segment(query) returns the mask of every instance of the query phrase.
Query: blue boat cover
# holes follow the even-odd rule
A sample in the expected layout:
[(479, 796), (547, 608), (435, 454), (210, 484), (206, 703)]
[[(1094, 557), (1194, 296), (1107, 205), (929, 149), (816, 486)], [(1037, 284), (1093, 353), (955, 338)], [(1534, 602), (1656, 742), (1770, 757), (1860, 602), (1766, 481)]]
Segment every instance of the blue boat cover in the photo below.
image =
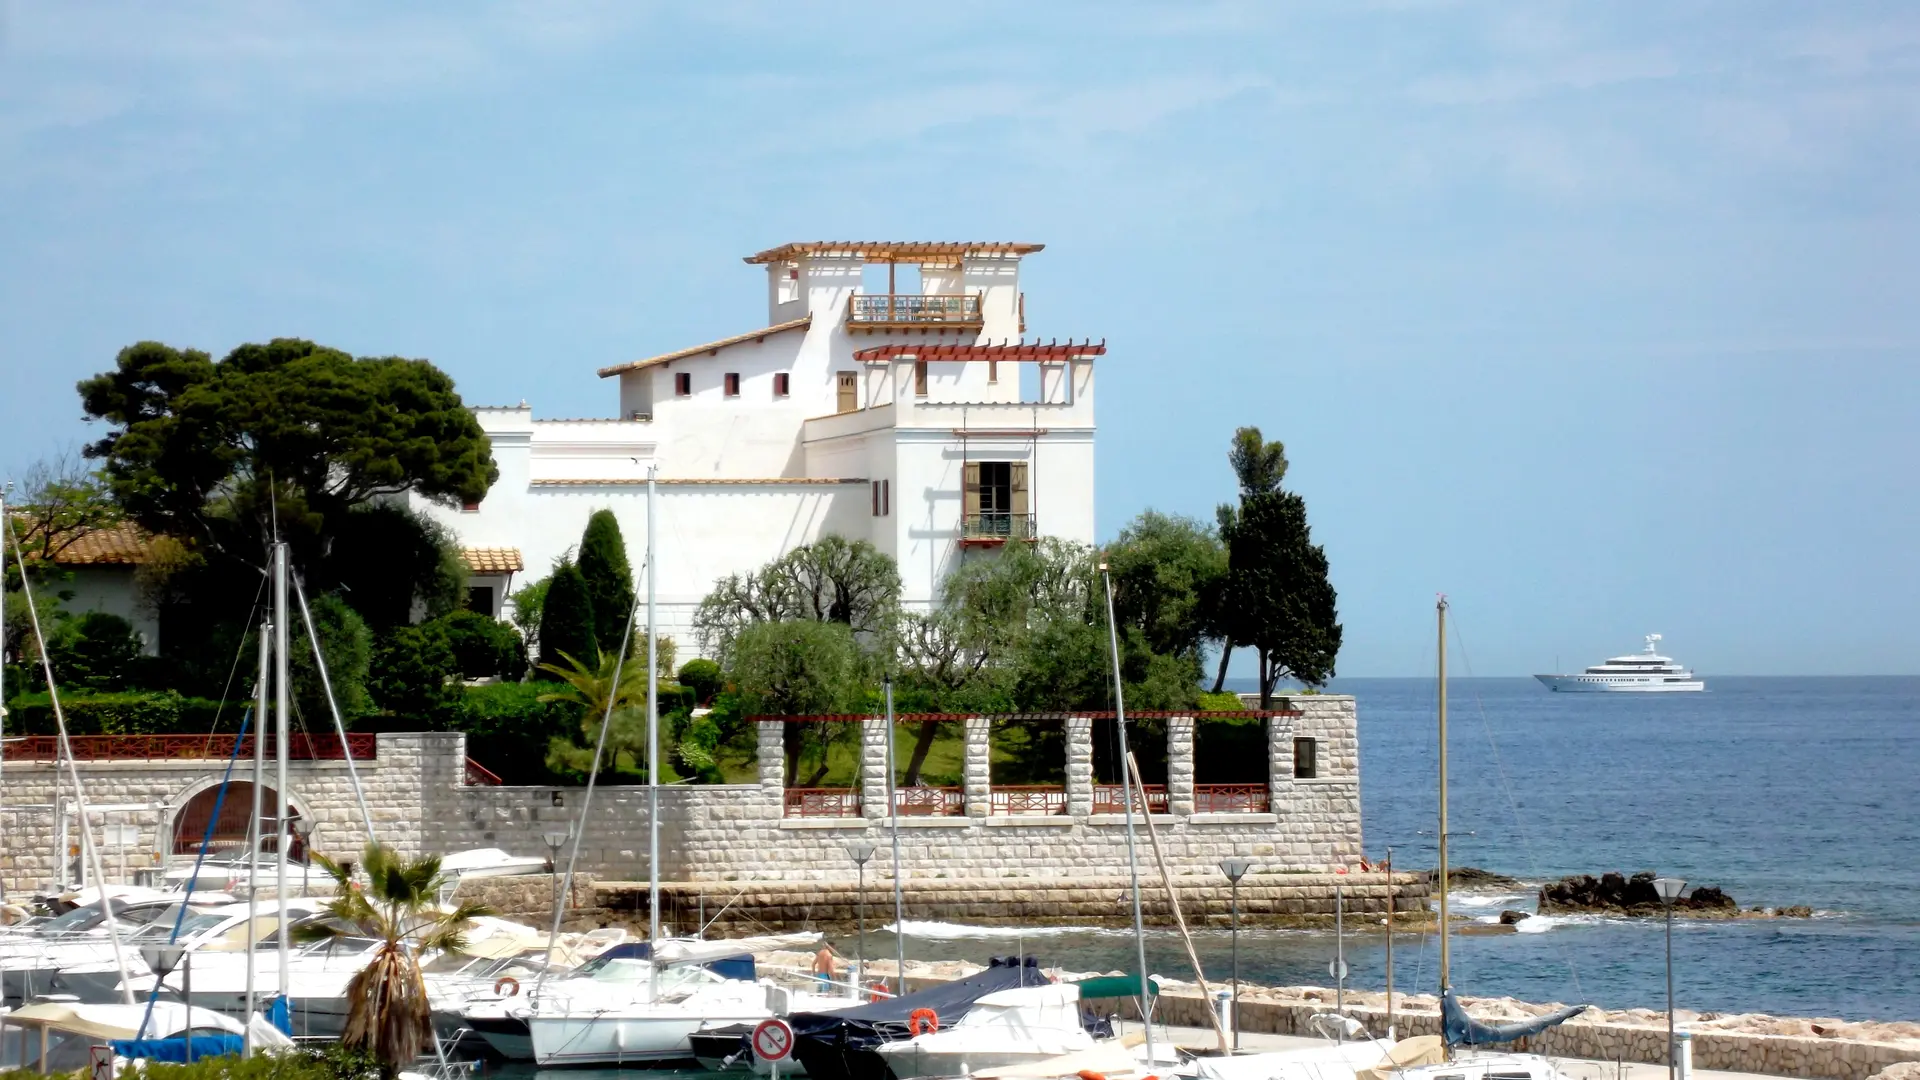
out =
[[(723, 978), (753, 981), (758, 977), (753, 954), (740, 954), (707, 961), (699, 965)], [(594, 971), (606, 961), (617, 959), (649, 959), (651, 955), (650, 943), (642, 941), (619, 944), (603, 952), (582, 966), (580, 972)]]
[(272, 1026), (290, 1037), (294, 1034), (291, 1020), (289, 999), (283, 995), (277, 995), (270, 1001), (267, 1012), (267, 1019)]
[[(141, 1059), (169, 1063), (184, 1063), (188, 1061), (188, 1040), (184, 1036), (160, 1039), (110, 1040), (109, 1045), (116, 1055), (131, 1059)], [(244, 1047), (244, 1037), (234, 1034), (204, 1034), (192, 1036), (192, 1060), (198, 1060), (211, 1057), (242, 1054)]]
[(1568, 1007), (1546, 1016), (1504, 1024), (1490, 1025), (1471, 1019), (1450, 987), (1442, 992), (1443, 1037), (1448, 1045), (1478, 1046), (1507, 1043), (1539, 1033), (1560, 1024), (1584, 1011), (1588, 1007), (1584, 1005)]

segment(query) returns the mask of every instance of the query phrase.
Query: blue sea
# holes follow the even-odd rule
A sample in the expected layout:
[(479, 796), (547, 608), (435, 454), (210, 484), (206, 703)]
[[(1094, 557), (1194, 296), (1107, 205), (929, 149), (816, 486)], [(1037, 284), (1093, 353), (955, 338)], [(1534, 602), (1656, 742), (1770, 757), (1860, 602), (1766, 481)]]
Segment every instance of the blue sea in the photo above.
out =
[[(1450, 689), (1451, 861), (1519, 877), (1529, 886), (1502, 892), (1456, 893), (1458, 910), (1492, 921), (1502, 908), (1532, 909), (1532, 884), (1567, 874), (1648, 869), (1725, 889), (1743, 906), (1810, 905), (1812, 920), (1676, 921), (1674, 940), (1676, 993), (1682, 1008), (1860, 1019), (1920, 1019), (1920, 677), (1816, 678), (1711, 678), (1706, 694), (1552, 694), (1532, 679), (1454, 679)], [(1462, 993), (1590, 1003), (1609, 1008), (1664, 1006), (1663, 930), (1658, 921), (1581, 917), (1530, 918), (1519, 933), (1459, 936), (1453, 947), (1453, 982)], [(1375, 860), (1391, 845), (1402, 869), (1435, 865), (1436, 745), (1434, 682), (1424, 679), (1353, 679), (1330, 687), (1358, 697), (1365, 846)], [(909, 958), (972, 958), (1021, 951), (1070, 968), (1105, 969), (1130, 963), (1131, 935), (1062, 928), (1019, 931), (916, 926), (909, 920)], [(1327, 984), (1334, 935), (1315, 931), (1242, 931), (1242, 978), (1271, 985)], [(1395, 988), (1432, 993), (1437, 979), (1433, 941), (1402, 936), (1396, 947)], [(1377, 933), (1346, 942), (1351, 986), (1384, 987), (1384, 940)], [(1149, 967), (1174, 977), (1190, 967), (1171, 931), (1154, 931), (1149, 942)], [(1229, 948), (1225, 932), (1204, 932), (1197, 945), (1211, 978), (1227, 974)], [(890, 955), (892, 938), (870, 933), (869, 951)]]

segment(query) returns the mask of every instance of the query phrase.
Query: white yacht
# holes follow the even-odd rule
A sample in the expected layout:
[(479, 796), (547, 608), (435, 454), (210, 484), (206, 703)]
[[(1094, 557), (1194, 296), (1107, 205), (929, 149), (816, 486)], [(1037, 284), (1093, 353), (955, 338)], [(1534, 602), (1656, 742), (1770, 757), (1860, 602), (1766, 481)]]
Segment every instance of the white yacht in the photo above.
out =
[(1662, 639), (1661, 634), (1648, 634), (1645, 649), (1639, 654), (1611, 658), (1578, 674), (1536, 675), (1537, 679), (1553, 691), (1576, 692), (1696, 692), (1705, 690), (1704, 682), (1690, 670), (1681, 667), (1670, 658), (1657, 652), (1658, 644)]

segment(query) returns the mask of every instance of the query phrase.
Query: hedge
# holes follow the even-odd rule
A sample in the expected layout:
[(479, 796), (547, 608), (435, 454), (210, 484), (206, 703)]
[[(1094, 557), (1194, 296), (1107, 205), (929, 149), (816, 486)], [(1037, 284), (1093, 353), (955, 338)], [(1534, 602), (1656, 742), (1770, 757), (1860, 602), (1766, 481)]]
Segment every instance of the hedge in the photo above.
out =
[[(223, 714), (219, 701), (185, 697), (174, 690), (151, 692), (62, 694), (61, 702), (70, 735), (122, 734), (133, 735), (185, 733), (202, 734), (212, 730), (217, 712), (222, 730), (236, 731), (246, 703), (228, 703)], [(11, 734), (57, 734), (50, 696), (43, 692), (18, 696), (9, 703), (8, 729)]]

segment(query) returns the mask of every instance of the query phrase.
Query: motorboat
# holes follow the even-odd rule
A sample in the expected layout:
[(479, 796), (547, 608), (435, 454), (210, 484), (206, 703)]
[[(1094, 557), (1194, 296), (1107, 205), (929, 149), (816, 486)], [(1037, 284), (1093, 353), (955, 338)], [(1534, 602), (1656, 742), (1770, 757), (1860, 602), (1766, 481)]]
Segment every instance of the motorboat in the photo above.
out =
[[(105, 910), (97, 905), (79, 908), (43, 923), (38, 934), (9, 939), (0, 952), (0, 991), (8, 1005), (22, 1004), (41, 994), (52, 992), (56, 974), (69, 967), (104, 964), (117, 975), (114, 941), (108, 934)], [(165, 938), (182, 908), (177, 895), (164, 900), (146, 900), (124, 906), (112, 900), (116, 930), (121, 938), (120, 959), (132, 970), (138, 963), (138, 945)], [(187, 920), (202, 919), (202, 911), (188, 904), (185, 914)]]
[(544, 857), (515, 856), (499, 848), (479, 848), (448, 854), (441, 859), (441, 872), (444, 877), (454, 881), (470, 879), (541, 874), (548, 873), (548, 862)]
[(219, 1013), (168, 1002), (155, 1003), (150, 1013), (146, 1005), (45, 1002), (0, 1014), (0, 1069), (33, 1069), (42, 1073), (77, 1073), (92, 1064), (94, 1047), (103, 1042), (127, 1042), (143, 1036), (148, 1039), (191, 1038), (197, 1047), (209, 1035), (222, 1047), (248, 1032), (245, 1024)]
[(915, 1017), (930, 1014), (936, 1028), (958, 1028), (979, 1003), (992, 995), (1022, 987), (1042, 987), (1050, 983), (1034, 958), (994, 957), (987, 968), (972, 975), (894, 998), (830, 1011), (796, 1012), (788, 1018), (794, 1029), (794, 1056), (814, 1080), (884, 1080), (890, 1075), (889, 1062), (880, 1052), (885, 1045), (915, 1038)]
[(1081, 1022), (1078, 987), (1068, 982), (1001, 990), (979, 997), (956, 1023), (905, 1040), (883, 1043), (874, 1049), (897, 1079), (967, 1075), (987, 1069), (1044, 1060), (1093, 1049), (1096, 1040)]
[(1643, 651), (1638, 654), (1614, 657), (1576, 674), (1536, 675), (1536, 679), (1551, 690), (1558, 692), (1696, 692), (1705, 690), (1704, 682), (1690, 670), (1680, 667), (1672, 658), (1659, 654), (1658, 647), (1663, 635), (1647, 634)]

